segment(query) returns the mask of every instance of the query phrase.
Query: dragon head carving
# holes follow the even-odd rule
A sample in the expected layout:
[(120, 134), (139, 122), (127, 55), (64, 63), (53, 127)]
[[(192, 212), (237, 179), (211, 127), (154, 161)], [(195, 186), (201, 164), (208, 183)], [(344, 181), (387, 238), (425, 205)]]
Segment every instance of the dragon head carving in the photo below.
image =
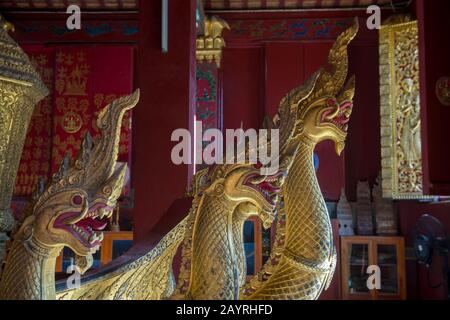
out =
[(107, 219), (111, 214), (121, 193), (127, 168), (126, 164), (116, 165), (122, 120), (125, 112), (133, 108), (139, 100), (139, 90), (131, 95), (117, 99), (103, 109), (97, 120), (97, 125), (101, 132), (99, 139), (94, 142), (89, 134), (86, 135), (75, 160), (71, 162), (68, 156), (64, 157), (58, 172), (54, 174), (48, 185), (40, 183), (32, 201), (29, 206), (29, 213), (14, 236), (14, 240), (25, 241), (30, 241), (44, 248), (51, 248), (59, 252), (65, 245), (73, 250), (77, 256), (86, 257), (97, 250), (103, 238), (101, 230), (106, 227)]
[(221, 196), (224, 201), (230, 206), (238, 210), (244, 220), (251, 216), (259, 216), (265, 227), (270, 227), (275, 217), (274, 214), (282, 184), (283, 184), (285, 176), (285, 170), (281, 169), (274, 175), (265, 175), (261, 174), (261, 167), (259, 164), (255, 165), (251, 164), (237, 164), (233, 165), (221, 165), (213, 167), (210, 171), (210, 176), (211, 184), (205, 189), (205, 193), (209, 195)]
[(302, 129), (304, 135), (308, 137), (316, 143), (326, 140), (331, 140), (335, 142), (336, 151), (339, 156), (344, 149), (348, 126), (353, 107), (354, 83), (355, 79), (353, 76), (345, 86), (345, 88), (337, 97), (330, 95), (312, 102), (302, 115), (303, 121)]
[(297, 143), (295, 137), (305, 138), (315, 144), (325, 140), (330, 140), (334, 141), (337, 154), (340, 155), (345, 147), (348, 125), (353, 107), (353, 100), (355, 89), (355, 79), (353, 75), (347, 82), (348, 62), (348, 46), (357, 34), (359, 27), (358, 21), (356, 18), (354, 24), (339, 36), (329, 53), (328, 60), (332, 70), (319, 69), (303, 86), (293, 89), (281, 102), (278, 114), (274, 120), (275, 126), (280, 129), (281, 139), (280, 148), (282, 153)]

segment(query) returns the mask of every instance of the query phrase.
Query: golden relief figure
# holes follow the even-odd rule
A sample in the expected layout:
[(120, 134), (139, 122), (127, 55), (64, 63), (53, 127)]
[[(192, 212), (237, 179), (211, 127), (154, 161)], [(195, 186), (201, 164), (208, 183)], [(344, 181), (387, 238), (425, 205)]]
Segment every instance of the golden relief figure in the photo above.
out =
[[(348, 63), (347, 47), (358, 32), (357, 19), (355, 24), (339, 36), (329, 54), (330, 71), (322, 69), (315, 73), (305, 85), (294, 89), (281, 101), (278, 114), (267, 126), (280, 130), (280, 171), (273, 175), (262, 175), (260, 166), (251, 164), (219, 165), (198, 172), (194, 178), (190, 194), (194, 199), (187, 217), (175, 227), (152, 249), (123, 264), (91, 274), (83, 279), (80, 288), (67, 288), (65, 282), (59, 283), (56, 290), (54, 280), (54, 260), (59, 251), (66, 245), (82, 257), (89, 257), (93, 245), (98, 246), (102, 236), (96, 233), (74, 237), (85, 226), (84, 219), (108, 215), (120, 193), (124, 170), (114, 171), (121, 113), (137, 103), (137, 94), (114, 102), (99, 115), (100, 124), (104, 124), (104, 119), (113, 119), (108, 128), (116, 128), (113, 135), (104, 130), (101, 140), (93, 146), (90, 138), (86, 138), (76, 161), (70, 166), (64, 163), (49, 188), (36, 196), (28, 216), (15, 235), (0, 282), (0, 298), (7, 299), (233, 299), (316, 299), (330, 283), (335, 269), (336, 255), (328, 212), (316, 178), (313, 163), (313, 152), (315, 145), (325, 140), (334, 141), (338, 155), (344, 150), (348, 126), (353, 107), (354, 77), (347, 81)], [(260, 273), (247, 282), (243, 236), (243, 223), (251, 216), (258, 216), (268, 228), (276, 221), (276, 242), (271, 256)], [(175, 280), (172, 270), (173, 257), (182, 244), (182, 260), (179, 278)], [(109, 152), (97, 145), (107, 144)], [(89, 259), (84, 258), (84, 264), (87, 268)], [(18, 263), (27, 258), (27, 264)]]
[(417, 21), (385, 25), (380, 31), (380, 85), (381, 107), (381, 134), (382, 156), (382, 182), (383, 196), (398, 199), (404, 199), (423, 198), (421, 132), (421, 125), (419, 83), (419, 61), (418, 30)]

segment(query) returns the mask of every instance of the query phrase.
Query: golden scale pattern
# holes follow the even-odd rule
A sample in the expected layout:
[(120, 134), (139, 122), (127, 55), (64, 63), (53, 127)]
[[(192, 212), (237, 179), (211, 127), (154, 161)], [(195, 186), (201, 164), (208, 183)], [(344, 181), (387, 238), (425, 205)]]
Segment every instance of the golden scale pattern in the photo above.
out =
[(175, 281), (172, 274), (171, 265), (174, 257), (181, 242), (184, 238), (185, 230), (187, 219), (185, 219), (164, 237), (153, 250), (134, 261), (104, 276), (83, 284), (79, 290), (65, 290), (57, 294), (58, 299), (65, 300), (157, 300), (169, 297), (173, 292), (175, 288)]
[[(252, 299), (305, 299), (309, 300), (316, 299), (323, 286), (323, 279), (329, 271), (329, 254), (332, 250), (332, 234), (327, 209), (317, 182), (312, 163), (312, 145), (302, 144), (291, 168), (287, 179), (284, 192), (285, 212), (295, 212), (300, 214), (294, 215), (286, 214), (286, 219), (282, 234), (286, 234), (280, 242), (276, 244), (277, 248), (284, 247), (284, 249), (275, 250), (278, 262), (272, 263), (268, 272), (269, 277), (263, 286), (256, 283), (250, 283), (243, 293), (245, 298)], [(320, 265), (314, 261), (323, 261)], [(256, 290), (251, 288), (256, 285)], [(286, 256), (286, 252), (292, 253)]]

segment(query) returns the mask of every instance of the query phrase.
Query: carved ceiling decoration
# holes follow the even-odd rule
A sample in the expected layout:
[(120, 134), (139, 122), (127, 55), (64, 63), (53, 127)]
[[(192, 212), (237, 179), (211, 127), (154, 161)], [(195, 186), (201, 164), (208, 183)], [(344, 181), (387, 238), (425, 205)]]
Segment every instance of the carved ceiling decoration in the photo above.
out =
[(0, 0), (0, 10), (59, 10), (66, 9), (71, 4), (79, 5), (81, 9), (88, 10), (137, 10), (139, 0)]
[(391, 5), (391, 2), (398, 3), (406, 2), (408, 1), (390, 0), (205, 0), (205, 8), (208, 10), (247, 10), (255, 9), (253, 10), (268, 9), (310, 9), (333, 8), (351, 8), (366, 7), (370, 5), (375, 4), (382, 6), (387, 5)]

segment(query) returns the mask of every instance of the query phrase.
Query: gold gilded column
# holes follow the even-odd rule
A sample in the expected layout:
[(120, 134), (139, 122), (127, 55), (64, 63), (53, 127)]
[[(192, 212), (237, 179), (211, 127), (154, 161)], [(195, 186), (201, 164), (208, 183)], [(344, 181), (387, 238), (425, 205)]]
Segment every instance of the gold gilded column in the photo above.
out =
[(12, 25), (5, 21), (0, 14), (0, 232), (7, 232), (12, 229), (14, 222), (10, 209), (10, 204), (14, 188), (16, 176), (28, 127), (35, 105), (48, 94), (48, 91), (42, 82), (39, 76), (31, 64), (27, 56), (14, 40), (8, 35), (8, 31), (13, 30)]

